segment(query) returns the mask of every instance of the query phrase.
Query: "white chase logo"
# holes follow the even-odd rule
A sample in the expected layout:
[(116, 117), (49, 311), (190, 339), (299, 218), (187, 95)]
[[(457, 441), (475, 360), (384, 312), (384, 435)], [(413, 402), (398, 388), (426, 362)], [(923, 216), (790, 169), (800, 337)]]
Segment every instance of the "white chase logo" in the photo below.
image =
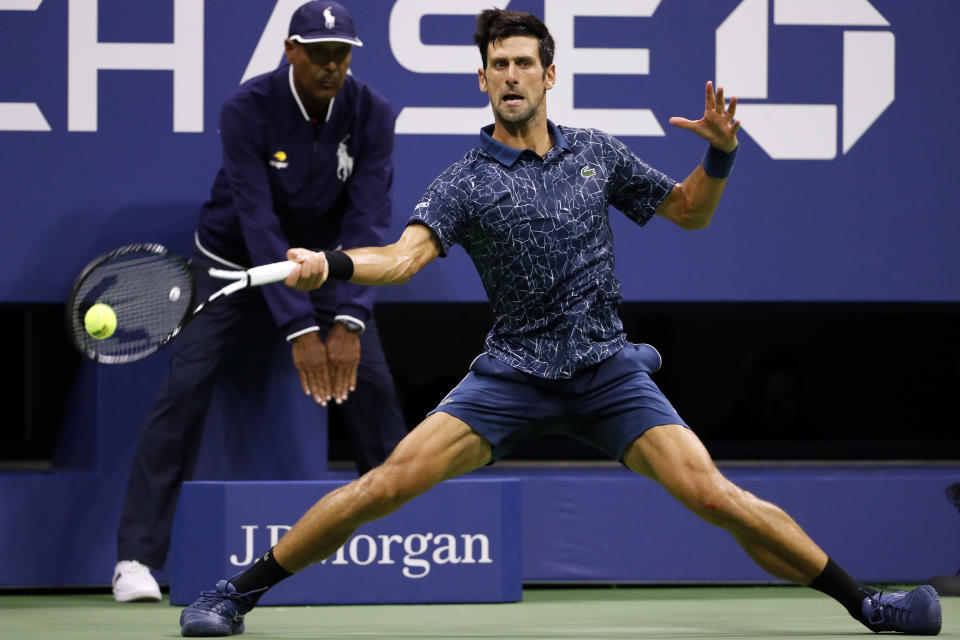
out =
[[(331, 556), (321, 562), (331, 567), (353, 565), (361, 566), (402, 564), (401, 574), (408, 579), (419, 579), (429, 575), (434, 565), (459, 564), (493, 564), (488, 535), (480, 534), (426, 533), (400, 534), (354, 535)], [(233, 566), (247, 566), (254, 561), (254, 537), (259, 525), (242, 525), (245, 539), (245, 552), (242, 560), (234, 553), (228, 559)], [(292, 527), (286, 525), (266, 525), (271, 537), (270, 547), (275, 546), (282, 534)]]
[[(772, 158), (829, 160), (848, 152), (895, 100), (896, 39), (886, 18), (867, 0), (742, 0), (716, 29), (716, 81), (738, 97), (743, 128)], [(67, 131), (98, 131), (98, 73), (102, 70), (173, 70), (173, 132), (204, 132), (204, 0), (172, 0), (174, 32), (172, 42), (100, 42), (95, 0), (68, 0), (66, 33), (68, 72), (67, 103)], [(599, 3), (579, 3), (566, 0), (544, 0), (544, 22), (556, 39), (556, 52), (563, 60), (551, 98), (552, 119), (574, 126), (592, 127), (601, 121), (609, 134), (627, 136), (665, 136), (657, 116), (650, 108), (583, 108), (574, 106), (575, 74), (650, 75), (652, 68), (650, 49), (639, 47), (598, 48), (576, 47), (575, 32), (579, 16), (652, 18), (663, 0), (605, 0)], [(842, 104), (783, 104), (768, 96), (770, 41), (778, 28), (802, 26), (843, 27), (843, 59), (836, 63), (843, 71)], [(420, 74), (461, 74), (476, 67), (476, 46), (425, 43), (421, 31), (425, 15), (474, 15), (489, 5), (489, 0), (393, 0), (389, 20), (389, 45), (394, 58), (403, 69)], [(395, 133), (421, 135), (472, 134), (489, 122), (490, 106), (458, 107), (435, 105), (405, 105), (397, 117)], [(291, 16), (302, 2), (277, 0), (240, 82), (277, 68), (278, 44), (285, 37)], [(52, 131), (37, 102), (0, 102), (0, 131)], [(42, 0), (0, 0), (0, 11), (38, 11)], [(337, 21), (329, 5), (323, 12), (327, 29), (334, 29)]]
[[(842, 124), (842, 151), (845, 155), (895, 100), (895, 35), (887, 28), (890, 22), (867, 0), (846, 0), (842, 2), (811, 2), (807, 0), (774, 0), (772, 14), (769, 0), (743, 0), (716, 30), (716, 82), (738, 97), (737, 116), (742, 119), (744, 129), (772, 159), (832, 160), (838, 155), (838, 124)], [(804, 26), (852, 27), (843, 31), (843, 75), (842, 104), (787, 104), (769, 101), (769, 41), (780, 26)]]

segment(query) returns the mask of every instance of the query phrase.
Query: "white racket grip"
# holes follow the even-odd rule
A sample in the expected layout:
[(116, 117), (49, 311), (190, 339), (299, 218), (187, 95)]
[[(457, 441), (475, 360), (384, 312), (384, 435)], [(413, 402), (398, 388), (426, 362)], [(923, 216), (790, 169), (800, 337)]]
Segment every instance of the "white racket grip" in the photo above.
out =
[(277, 282), (283, 280), (290, 274), (296, 263), (289, 261), (283, 261), (251, 268), (247, 271), (250, 286), (257, 286)]

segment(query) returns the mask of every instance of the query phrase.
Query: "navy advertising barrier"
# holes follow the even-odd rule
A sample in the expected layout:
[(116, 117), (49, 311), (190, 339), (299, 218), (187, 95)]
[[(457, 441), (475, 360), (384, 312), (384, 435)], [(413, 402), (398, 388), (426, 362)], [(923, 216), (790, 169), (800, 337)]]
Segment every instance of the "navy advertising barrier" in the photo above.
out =
[[(334, 604), (508, 602), (522, 599), (520, 482), (491, 477), (447, 481), (389, 516), (361, 527), (334, 555), (275, 586), (262, 598), (262, 604)], [(170, 559), (170, 603), (187, 605), (217, 580), (242, 571), (278, 540), (317, 499), (344, 484), (340, 481), (266, 483), (186, 483), (180, 499)]]
[[(941, 74), (960, 63), (954, 28), (960, 18), (960, 5), (952, 0), (835, 0), (590, 0), (358, 0), (352, 3), (364, 47), (354, 50), (352, 71), (388, 97), (396, 112), (394, 237), (434, 176), (473, 146), (478, 128), (492, 120), (486, 98), (477, 88), (478, 53), (472, 44), (473, 14), (494, 4), (541, 15), (557, 39), (557, 85), (548, 95), (548, 115), (559, 124), (600, 127), (621, 138), (651, 164), (682, 180), (706, 151), (702, 139), (667, 124), (669, 116), (699, 117), (705, 81), (713, 79), (740, 98), (741, 153), (721, 207), (708, 231), (688, 234), (657, 220), (641, 231), (616, 212), (611, 216), (619, 244), (618, 267), (627, 300), (682, 300), (959, 301), (960, 297), (960, 219), (953, 213), (953, 171), (960, 130), (950, 126), (960, 87)], [(242, 80), (280, 64), (287, 21), (300, 0), (10, 0), (0, 4), (0, 126), (3, 233), (0, 237), (0, 302), (64, 301), (75, 273), (93, 256), (125, 242), (161, 241), (189, 249), (195, 218), (219, 165), (218, 119), (220, 106)], [(408, 284), (383, 291), (382, 300), (483, 300), (483, 292), (470, 262), (459, 248)]]
[[(372, 555), (373, 542), (379, 544), (377, 558), (383, 557), (379, 535), (399, 535), (399, 522), (408, 534), (485, 532), (495, 526), (520, 526), (523, 582), (536, 583), (662, 583), (777, 582), (758, 568), (727, 534), (700, 521), (653, 483), (617, 467), (517, 467), (506, 465), (478, 470), (458, 482), (469, 485), (485, 480), (514, 481), (520, 486), (520, 516), (507, 523), (507, 507), (480, 502), (464, 518), (464, 531), (436, 527), (436, 504), (449, 505), (450, 496), (465, 496), (455, 482), (443, 485), (403, 507), (388, 519), (360, 528), (352, 555), (365, 563)], [(824, 549), (859, 580), (874, 584), (924, 582), (936, 575), (952, 575), (960, 566), (960, 516), (944, 494), (947, 487), (960, 482), (960, 465), (818, 465), (807, 467), (782, 464), (751, 466), (721, 465), (721, 470), (734, 482), (787, 510)], [(115, 558), (115, 526), (119, 516), (118, 473), (12, 474), (0, 481), (0, 587), (107, 586)], [(176, 601), (188, 601), (219, 579), (237, 573), (249, 556), (264, 551), (285, 526), (290, 525), (322, 494), (314, 485), (338, 486), (350, 478), (343, 472), (328, 472), (331, 482), (251, 483), (212, 483), (221, 497), (186, 493), (177, 517), (178, 538), (172, 548), (168, 571), (158, 572), (159, 579), (177, 586)], [(278, 587), (277, 597), (303, 603), (304, 599), (371, 598), (371, 594), (357, 595), (367, 567), (334, 564), (336, 555), (325, 565), (312, 567)], [(377, 594), (395, 603), (416, 580), (402, 579), (402, 543), (395, 542), (394, 565), (377, 565), (390, 575), (377, 577), (403, 589)], [(191, 562), (186, 583), (176, 583), (177, 563)], [(253, 519), (225, 520), (227, 506), (234, 513), (253, 513)], [(452, 567), (448, 564), (431, 568), (434, 578)], [(455, 503), (453, 513), (462, 514), (469, 503)], [(491, 592), (508, 587), (488, 582)], [(470, 572), (487, 565), (466, 565)], [(284, 511), (273, 518), (274, 506)], [(352, 563), (349, 546), (344, 559)]]
[[(701, 521), (656, 484), (619, 468), (588, 467), (503, 469), (499, 473), (523, 480), (524, 580), (530, 582), (696, 583), (701, 582), (738, 583), (779, 582), (755, 565), (727, 533)], [(945, 489), (960, 480), (960, 468), (956, 465), (800, 464), (774, 463), (770, 464), (720, 464), (721, 472), (738, 486), (783, 508), (825, 551), (858, 580), (876, 584), (925, 581), (936, 575), (953, 575), (960, 567), (960, 515), (947, 498)]]
[[(519, 599), (520, 574), (525, 583), (781, 583), (756, 566), (728, 534), (699, 520), (656, 484), (614, 465), (564, 466), (519, 466), (507, 464), (479, 470), (463, 478), (443, 483), (386, 518), (362, 527), (336, 555), (280, 584), (263, 599), (266, 604), (323, 604), (509, 601)], [(724, 464), (723, 473), (743, 488), (784, 508), (826, 552), (861, 581), (872, 583), (924, 582), (935, 575), (953, 574), (960, 565), (960, 517), (944, 495), (944, 488), (960, 479), (957, 466)], [(277, 483), (187, 483), (181, 500), (170, 561), (171, 602), (186, 605), (216, 580), (239, 572), (270, 546), (323, 494), (342, 485), (342, 481)], [(471, 554), (460, 542), (481, 533), (489, 539), (489, 563), (484, 564), (482, 551)], [(412, 536), (415, 566), (409, 567), (403, 553)]]

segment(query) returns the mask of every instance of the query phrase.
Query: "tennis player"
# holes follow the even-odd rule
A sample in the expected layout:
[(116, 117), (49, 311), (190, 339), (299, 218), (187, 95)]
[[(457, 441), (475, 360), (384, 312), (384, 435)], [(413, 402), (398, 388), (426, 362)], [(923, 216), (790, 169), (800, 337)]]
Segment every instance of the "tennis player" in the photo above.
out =
[(783, 510), (735, 486), (719, 472), (700, 441), (649, 377), (660, 367), (660, 356), (652, 346), (628, 342), (617, 312), (621, 288), (614, 274), (608, 204), (643, 226), (656, 214), (688, 230), (707, 227), (725, 187), (738, 149), (735, 97), (726, 105), (722, 90), (707, 83), (704, 117), (695, 121), (673, 117), (670, 124), (692, 131), (710, 143), (702, 163), (680, 184), (648, 165), (617, 140), (601, 131), (558, 126), (546, 118), (546, 92), (554, 86), (553, 39), (539, 19), (519, 11), (489, 10), (479, 14), (475, 40), (481, 52), (480, 89), (489, 95), (495, 122), (482, 130), (479, 144), (431, 183), (399, 241), (389, 246), (318, 254), (293, 248), (287, 258), (300, 262), (286, 284), (309, 290), (332, 278), (377, 286), (405, 282), (426, 264), (459, 242), (475, 262), (496, 317), (483, 353), (474, 361), (467, 376), (397, 448), (384, 464), (319, 500), (281, 540), (246, 571), (219, 584), (181, 612), (183, 635), (214, 635), (243, 631), (243, 616), (274, 583), (334, 553), (361, 524), (382, 517), (442, 481), (499, 460), (521, 441), (558, 431), (595, 446), (631, 470), (658, 482), (699, 517), (729, 532), (757, 564), (775, 577), (816, 588), (842, 603), (852, 616), (872, 630), (936, 635), (941, 627), (939, 596), (928, 584), (909, 592), (879, 593), (853, 579), (821, 550)]

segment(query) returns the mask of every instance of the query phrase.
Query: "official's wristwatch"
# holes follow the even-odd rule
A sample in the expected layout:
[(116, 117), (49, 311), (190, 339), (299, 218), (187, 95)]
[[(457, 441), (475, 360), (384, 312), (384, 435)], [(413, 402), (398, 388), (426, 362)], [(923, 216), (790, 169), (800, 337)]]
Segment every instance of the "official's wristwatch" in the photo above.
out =
[(335, 322), (343, 325), (352, 333), (362, 333), (364, 329), (364, 325), (357, 321), (349, 318), (340, 317), (335, 320)]

